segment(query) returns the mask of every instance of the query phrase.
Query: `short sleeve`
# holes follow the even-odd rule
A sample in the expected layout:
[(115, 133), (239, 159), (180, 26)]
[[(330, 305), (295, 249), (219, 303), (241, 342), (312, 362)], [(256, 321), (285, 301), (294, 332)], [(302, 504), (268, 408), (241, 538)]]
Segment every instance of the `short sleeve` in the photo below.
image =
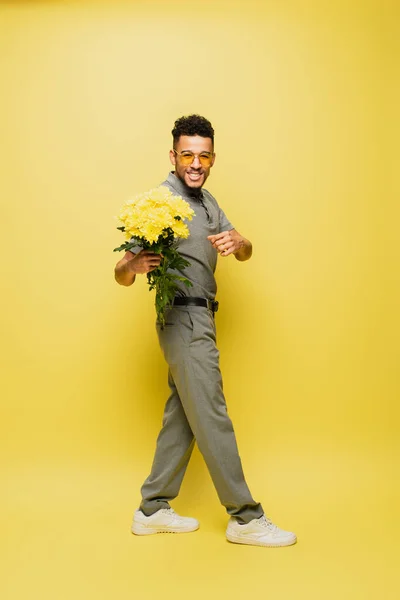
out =
[[(143, 248), (140, 246), (135, 246), (128, 250), (134, 254), (138, 254)], [(134, 241), (134, 240), (133, 236), (129, 241), (130, 242)]]
[(234, 227), (231, 223), (226, 216), (224, 212), (220, 207), (219, 210), (219, 233), (223, 231), (229, 231), (233, 229), (234, 229)]

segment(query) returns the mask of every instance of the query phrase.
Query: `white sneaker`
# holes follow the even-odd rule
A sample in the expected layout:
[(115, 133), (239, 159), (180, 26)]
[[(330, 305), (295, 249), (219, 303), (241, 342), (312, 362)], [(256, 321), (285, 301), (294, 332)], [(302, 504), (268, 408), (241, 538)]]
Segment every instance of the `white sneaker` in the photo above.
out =
[(272, 523), (273, 522), (263, 514), (263, 516), (248, 523), (243, 525), (238, 523), (236, 519), (230, 518), (226, 532), (226, 537), (230, 542), (253, 545), (275, 547), (288, 546), (296, 543), (297, 539), (294, 533), (282, 530)]
[(148, 517), (141, 511), (137, 510), (134, 514), (131, 530), (135, 535), (149, 535), (159, 533), (178, 533), (191, 532), (197, 530), (199, 527), (199, 523), (195, 518), (183, 517), (175, 513), (171, 507), (167, 509), (161, 509), (152, 515)]

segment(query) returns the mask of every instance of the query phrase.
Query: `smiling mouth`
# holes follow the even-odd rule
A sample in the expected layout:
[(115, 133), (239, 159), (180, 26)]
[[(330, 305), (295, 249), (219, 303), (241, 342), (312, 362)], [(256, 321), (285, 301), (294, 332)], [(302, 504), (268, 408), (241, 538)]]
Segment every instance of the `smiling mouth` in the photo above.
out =
[(202, 173), (194, 172), (188, 172), (187, 175), (188, 175), (190, 179), (196, 180), (202, 177)]

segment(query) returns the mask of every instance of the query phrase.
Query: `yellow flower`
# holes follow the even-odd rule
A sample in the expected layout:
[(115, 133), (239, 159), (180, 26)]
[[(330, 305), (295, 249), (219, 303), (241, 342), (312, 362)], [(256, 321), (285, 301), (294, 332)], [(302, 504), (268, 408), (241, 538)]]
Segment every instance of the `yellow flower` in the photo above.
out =
[[(172, 229), (176, 237), (187, 238), (189, 234), (189, 230), (183, 221), (184, 219), (191, 220), (195, 214), (188, 203), (179, 196), (175, 196), (166, 186), (159, 186), (148, 191), (137, 195), (131, 200), (125, 202), (117, 219), (125, 229), (124, 236), (128, 239), (133, 236), (137, 237), (141, 237), (151, 243), (157, 241), (160, 235), (164, 235), (165, 230), (169, 228)], [(176, 220), (175, 217), (180, 217), (181, 220)]]
[(183, 238), (185, 239), (189, 237), (189, 230), (186, 224), (181, 220), (179, 222), (177, 219), (172, 227), (175, 237)]
[(186, 201), (184, 201), (180, 196), (176, 196), (171, 199), (170, 204), (170, 208), (174, 215), (175, 216), (179, 216), (183, 219), (187, 218), (188, 220), (192, 220), (194, 212)]

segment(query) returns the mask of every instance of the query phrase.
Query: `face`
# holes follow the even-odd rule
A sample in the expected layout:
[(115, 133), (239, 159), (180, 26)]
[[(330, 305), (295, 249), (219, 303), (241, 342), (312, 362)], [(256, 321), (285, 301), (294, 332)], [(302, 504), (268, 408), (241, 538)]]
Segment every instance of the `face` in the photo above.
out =
[(213, 153), (213, 146), (211, 138), (205, 138), (197, 135), (195, 136), (181, 136), (175, 146), (175, 150), (179, 153), (186, 151), (190, 151), (196, 155), (192, 163), (184, 166), (181, 162), (180, 157), (170, 150), (170, 159), (175, 168), (176, 175), (190, 188), (200, 189), (204, 184), (209, 175), (211, 167), (213, 166), (215, 159), (215, 154), (209, 167), (204, 167), (200, 162), (198, 155), (203, 152)]

